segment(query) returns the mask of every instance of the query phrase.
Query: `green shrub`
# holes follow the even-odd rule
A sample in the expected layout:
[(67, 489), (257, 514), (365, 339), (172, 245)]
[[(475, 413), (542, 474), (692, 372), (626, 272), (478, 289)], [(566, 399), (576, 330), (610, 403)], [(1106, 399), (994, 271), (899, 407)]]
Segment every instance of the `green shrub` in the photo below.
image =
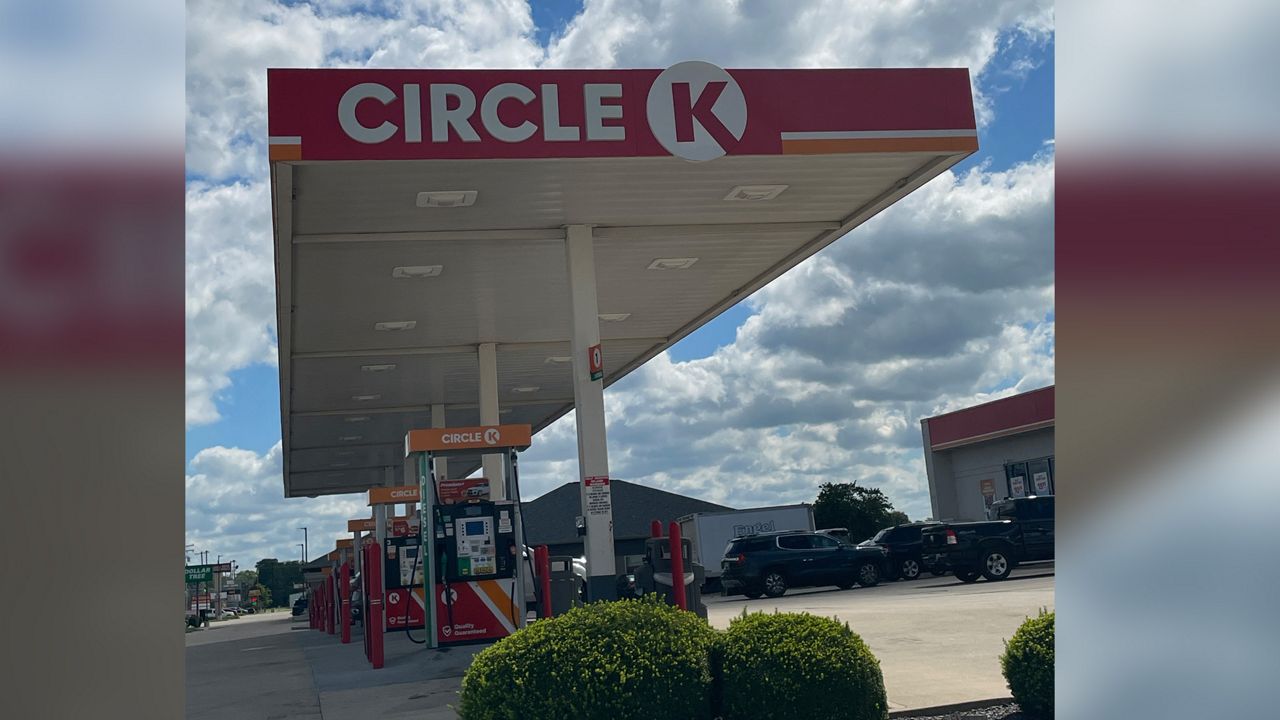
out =
[(655, 595), (644, 599), (594, 603), (573, 609), (561, 616), (534, 623), (477, 654), (463, 678), (459, 711), (463, 720), (522, 720), (571, 718), (575, 720), (699, 720), (710, 717), (711, 685), (709, 658), (717, 633), (696, 615), (662, 603)]
[(1005, 644), (1005, 652), (1001, 657), (1002, 671), (1012, 694), (1024, 713), (1033, 717), (1052, 718), (1054, 714), (1054, 613), (1042, 610), (1037, 617), (1027, 619)]
[(720, 680), (720, 706), (725, 720), (775, 720), (801, 718), (808, 720), (882, 720), (887, 717), (887, 700), (879, 662), (859, 636), (838, 620), (806, 614), (755, 614), (735, 619), (722, 636), (714, 658)]

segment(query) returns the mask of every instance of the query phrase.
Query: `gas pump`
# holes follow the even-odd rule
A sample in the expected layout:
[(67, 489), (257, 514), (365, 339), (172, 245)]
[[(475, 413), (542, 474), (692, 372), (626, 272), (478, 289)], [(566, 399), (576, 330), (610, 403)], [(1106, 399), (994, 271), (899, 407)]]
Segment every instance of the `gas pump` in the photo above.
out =
[[(413, 430), (406, 437), (406, 456), (416, 455), (423, 523), (422, 542), (424, 562), (421, 583), (433, 601), (427, 604), (426, 622), (429, 647), (497, 640), (524, 626), (526, 587), (532, 587), (524, 557), (518, 485), (517, 453), (530, 445), (531, 429), (527, 424), (468, 428)], [(503, 460), (507, 500), (492, 501), (463, 497), (450, 504), (442, 504), (433, 461), (436, 456), (475, 455), (483, 453), (501, 453)]]
[(424, 560), (420, 538), (417, 533), (388, 537), (384, 542), (384, 567), (386, 631), (424, 628), (425, 602), (420, 580), (424, 577)]

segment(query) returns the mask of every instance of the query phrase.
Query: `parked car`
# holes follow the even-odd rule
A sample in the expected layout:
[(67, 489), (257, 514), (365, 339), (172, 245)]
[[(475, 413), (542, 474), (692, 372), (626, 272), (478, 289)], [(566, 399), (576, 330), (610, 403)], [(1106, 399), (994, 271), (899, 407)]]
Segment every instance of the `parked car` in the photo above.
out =
[(830, 528), (818, 529), (817, 532), (829, 535), (830, 536), (845, 544), (853, 544), (848, 528), (840, 527)]
[(954, 571), (957, 578), (964, 582), (975, 582), (980, 575), (991, 581), (1004, 580), (1018, 564), (1054, 559), (1054, 496), (1001, 499), (990, 508), (993, 520), (977, 522), (943, 523), (929, 527), (922, 532), (922, 553), (927, 561), (940, 562)]
[(921, 534), (923, 529), (938, 524), (934, 522), (916, 522), (902, 524), (882, 529), (871, 538), (862, 542), (859, 546), (878, 546), (884, 548), (888, 553), (892, 569), (891, 574), (892, 578), (909, 580), (917, 578), (926, 569), (932, 570), (936, 576), (946, 572), (945, 568), (934, 564), (926, 564), (923, 560), (921, 550)]
[(752, 599), (765, 595), (776, 597), (783, 595), (789, 588), (833, 585), (846, 590), (854, 585), (875, 586), (889, 570), (887, 551), (878, 547), (857, 547), (841, 542), (828, 534), (811, 531), (787, 531), (783, 532), (755, 534), (732, 539), (721, 562), (723, 595), (743, 594)]
[(298, 598), (292, 607), (291, 614), (293, 617), (299, 616), (307, 612), (308, 606), (308, 599), (304, 596)]

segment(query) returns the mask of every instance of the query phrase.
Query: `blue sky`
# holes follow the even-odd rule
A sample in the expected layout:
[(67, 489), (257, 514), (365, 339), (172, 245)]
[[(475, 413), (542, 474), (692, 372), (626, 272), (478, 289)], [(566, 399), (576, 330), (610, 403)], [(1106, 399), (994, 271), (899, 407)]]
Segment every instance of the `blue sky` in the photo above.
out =
[[(317, 12), (306, 3), (292, 2), (240, 17), (228, 16), (217, 3), (199, 3), (188, 16), (188, 279), (188, 398), (211, 398), (217, 420), (188, 420), (188, 541), (211, 543), (240, 554), (292, 553), (291, 524), (310, 513), (305, 501), (284, 501), (272, 447), (280, 440), (278, 369), (264, 360), (273, 344), (269, 223), (261, 202), (265, 180), (257, 79), (265, 66), (314, 66), (336, 57), (359, 58), (397, 67), (447, 65), (452, 57), (465, 66), (663, 67), (688, 57), (675, 35), (708, 7), (649, 0), (646, 12), (622, 18), (606, 12), (616, 5), (593, 3), (584, 16), (578, 0), (535, 2), (528, 17), (472, 12), (473, 4), (433, 10), (413, 18), (391, 17), (386, 3), (369, 2)], [(954, 237), (977, 244), (994, 236), (1013, 267), (1034, 277), (987, 284), (989, 289), (959, 297), (945, 288), (923, 304), (969, 302), (992, 316), (974, 336), (955, 340), (967, 349), (952, 358), (922, 358), (936, 378), (936, 387), (905, 388), (898, 394), (920, 399), (885, 402), (842, 424), (839, 437), (865, 438), (863, 447), (832, 447), (789, 420), (762, 429), (765, 435), (831, 458), (825, 474), (881, 484), (915, 516), (926, 506), (917, 425), (921, 413), (1053, 381), (1052, 239), (1018, 236), (1051, 231), (1054, 58), (1051, 6), (1034, 7), (1012, 23), (994, 1), (988, 9), (991, 19), (967, 15), (968, 28), (923, 22), (920, 31), (939, 33), (934, 65), (976, 67), (977, 87), (994, 118), (980, 130), (980, 151), (920, 192), (914, 209), (894, 208), (786, 276), (719, 316), (609, 391), (612, 407), (658, 407), (656, 389), (694, 375), (754, 389), (777, 379), (751, 376), (742, 363), (803, 347), (804, 338), (790, 338), (785, 347), (768, 344), (792, 331), (780, 324), (788, 304), (803, 299), (803, 275), (825, 264), (845, 274), (858, 289), (893, 276), (893, 269), (866, 270), (844, 256), (859, 243), (890, 242), (895, 232), (944, 245)], [(805, 499), (816, 476), (777, 474), (795, 486), (744, 495), (713, 453), (683, 467), (622, 467), (623, 476), (716, 500), (743, 503)], [(812, 33), (802, 27), (779, 29), (777, 46), (746, 50), (753, 32), (774, 33), (771, 21), (743, 16), (732, 31), (687, 46), (730, 67), (806, 65), (799, 53), (812, 46)], [(563, 471), (540, 471), (572, 458), (572, 427), (559, 423), (546, 430), (525, 468), (544, 491), (560, 481)], [(833, 39), (825, 54), (856, 58), (836, 66), (907, 66), (893, 54), (903, 39), (867, 33), (861, 40)], [(611, 417), (610, 454), (642, 456), (663, 452), (629, 417)], [(265, 38), (262, 57), (224, 46), (223, 37), (251, 25)], [(981, 203), (985, 210), (954, 226), (925, 217), (947, 204)], [(264, 499), (248, 513), (231, 509), (224, 491), (246, 475), (244, 491)], [(457, 37), (463, 52), (402, 43), (419, 31)], [(739, 461), (769, 475), (785, 456), (760, 457)], [(1023, 186), (1048, 194), (1029, 204), (1011, 200)], [(256, 524), (265, 528), (233, 538), (216, 529)], [(928, 295), (949, 279), (919, 280), (918, 295)], [(717, 409), (726, 417), (757, 412), (746, 406)], [(622, 38), (603, 50), (596, 37)], [(754, 330), (742, 333), (744, 322), (758, 315)], [(716, 434), (715, 416), (702, 432)], [(809, 18), (825, 31), (831, 22)], [(222, 61), (192, 59), (221, 54)], [(829, 358), (832, 368), (850, 359)], [(993, 305), (992, 292), (1007, 298)]]

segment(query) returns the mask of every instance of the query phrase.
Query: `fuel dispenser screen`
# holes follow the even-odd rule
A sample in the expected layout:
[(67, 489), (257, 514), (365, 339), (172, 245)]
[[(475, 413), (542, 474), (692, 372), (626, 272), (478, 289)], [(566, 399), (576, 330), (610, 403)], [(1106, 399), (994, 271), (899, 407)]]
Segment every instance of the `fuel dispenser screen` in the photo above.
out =
[(512, 508), (510, 503), (479, 502), (441, 507), (441, 523), (437, 528), (437, 539), (441, 540), (446, 562), (443, 570), (449, 580), (467, 580), (504, 577), (511, 577), (514, 569), (515, 540), (512, 524)]
[(478, 520), (464, 519), (456, 520), (457, 570), (458, 576), (467, 577), (493, 574), (496, 569), (495, 546), (493, 532), (493, 523), (491, 517)]

